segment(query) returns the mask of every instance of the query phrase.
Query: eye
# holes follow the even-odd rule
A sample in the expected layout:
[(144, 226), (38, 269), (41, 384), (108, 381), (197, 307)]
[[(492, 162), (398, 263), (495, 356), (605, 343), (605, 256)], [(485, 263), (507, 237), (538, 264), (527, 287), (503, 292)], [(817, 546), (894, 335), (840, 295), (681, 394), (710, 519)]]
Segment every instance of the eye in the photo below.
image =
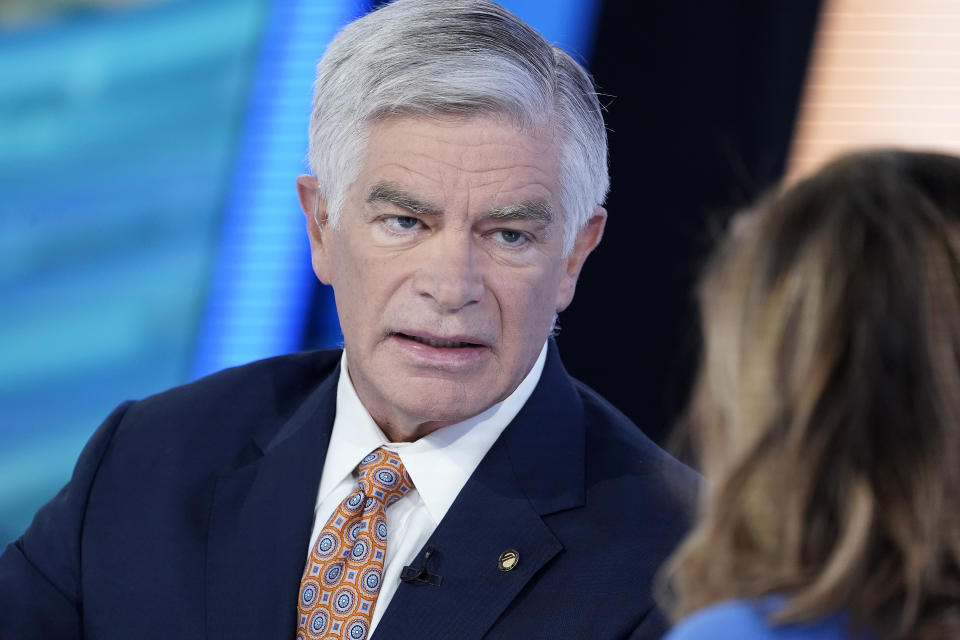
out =
[(519, 231), (510, 229), (502, 229), (494, 232), (494, 236), (503, 244), (510, 247), (519, 247), (524, 245), (528, 240), (527, 236), (523, 233)]
[(381, 219), (383, 223), (390, 231), (397, 232), (402, 232), (414, 230), (423, 225), (418, 218), (410, 216), (389, 216)]

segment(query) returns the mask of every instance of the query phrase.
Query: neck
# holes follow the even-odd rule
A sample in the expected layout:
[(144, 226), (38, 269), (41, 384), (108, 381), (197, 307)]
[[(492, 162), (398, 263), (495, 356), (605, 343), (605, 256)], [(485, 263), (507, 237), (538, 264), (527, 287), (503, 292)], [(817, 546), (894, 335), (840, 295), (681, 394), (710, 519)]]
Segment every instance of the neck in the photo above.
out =
[(398, 424), (398, 423), (372, 416), (375, 422), (390, 442), (413, 442), (441, 428), (455, 423), (451, 421), (433, 421), (418, 423)]

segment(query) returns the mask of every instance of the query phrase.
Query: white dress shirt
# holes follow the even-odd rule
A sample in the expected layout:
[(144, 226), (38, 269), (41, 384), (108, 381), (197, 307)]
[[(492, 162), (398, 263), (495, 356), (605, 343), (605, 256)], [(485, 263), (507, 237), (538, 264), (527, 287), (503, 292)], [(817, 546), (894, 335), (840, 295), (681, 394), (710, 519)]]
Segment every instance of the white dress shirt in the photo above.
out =
[(513, 393), (504, 400), (468, 420), (441, 428), (413, 442), (390, 442), (362, 404), (349, 378), (346, 357), (342, 357), (337, 390), (336, 414), (318, 492), (311, 546), (338, 506), (358, 485), (356, 468), (364, 456), (381, 446), (399, 455), (416, 488), (386, 509), (388, 538), (382, 585), (373, 613), (370, 630), (372, 634), (399, 584), (402, 568), (410, 563), (428, 540), (483, 457), (526, 402), (539, 380), (545, 363), (547, 347), (545, 343), (534, 366)]

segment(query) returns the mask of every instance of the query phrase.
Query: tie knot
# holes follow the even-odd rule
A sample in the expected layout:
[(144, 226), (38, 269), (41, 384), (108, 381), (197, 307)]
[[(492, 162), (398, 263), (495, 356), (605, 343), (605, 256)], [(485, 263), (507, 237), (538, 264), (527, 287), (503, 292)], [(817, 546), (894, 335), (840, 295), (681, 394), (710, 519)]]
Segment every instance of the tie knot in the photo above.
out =
[(358, 467), (359, 483), (362, 491), (367, 498), (373, 498), (388, 506), (409, 492), (414, 486), (399, 457), (395, 454), (381, 447), (368, 454), (360, 463)]

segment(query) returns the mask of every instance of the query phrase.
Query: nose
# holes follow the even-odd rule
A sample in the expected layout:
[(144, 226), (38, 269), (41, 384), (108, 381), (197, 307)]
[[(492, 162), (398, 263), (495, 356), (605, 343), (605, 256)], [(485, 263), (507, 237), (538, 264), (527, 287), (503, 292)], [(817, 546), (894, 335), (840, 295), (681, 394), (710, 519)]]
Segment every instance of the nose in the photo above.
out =
[(446, 234), (441, 233), (424, 247), (423, 261), (413, 281), (413, 285), (417, 293), (432, 300), (443, 312), (454, 312), (481, 300), (484, 290), (484, 284), (478, 263), (480, 258), (469, 237), (454, 233)]

